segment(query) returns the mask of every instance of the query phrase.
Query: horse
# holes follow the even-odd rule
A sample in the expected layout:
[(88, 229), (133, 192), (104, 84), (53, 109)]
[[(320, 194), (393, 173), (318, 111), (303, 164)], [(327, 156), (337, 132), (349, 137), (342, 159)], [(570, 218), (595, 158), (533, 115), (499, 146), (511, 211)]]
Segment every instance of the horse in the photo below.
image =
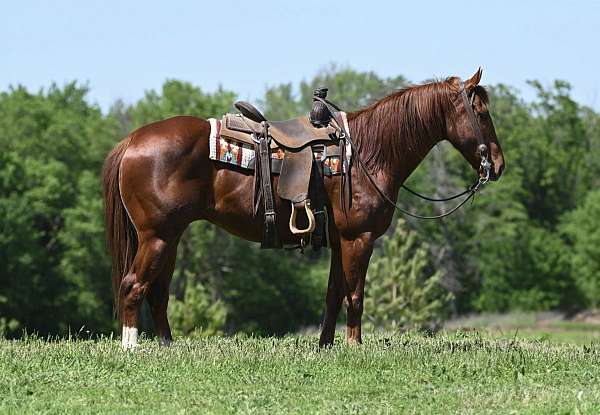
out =
[[(255, 214), (253, 200), (253, 172), (209, 159), (210, 121), (192, 116), (177, 116), (146, 125), (132, 132), (114, 147), (105, 160), (102, 173), (102, 182), (108, 245), (113, 260), (112, 279), (116, 314), (122, 326), (122, 344), (125, 349), (135, 348), (138, 340), (138, 324), (141, 302), (147, 298), (160, 344), (168, 345), (173, 341), (167, 315), (170, 284), (175, 265), (178, 242), (186, 227), (193, 221), (206, 220), (241, 238), (258, 243), (261, 239), (264, 218)], [(456, 76), (399, 90), (358, 111), (347, 113), (349, 129), (356, 151), (354, 155), (363, 165), (364, 169), (352, 168), (349, 174), (351, 193), (344, 207), (341, 176), (323, 177), (329, 221), (330, 268), (319, 347), (333, 345), (337, 317), (346, 298), (346, 339), (348, 343), (362, 343), (361, 324), (366, 275), (375, 240), (386, 232), (392, 221), (398, 194), (400, 187), (433, 147), (441, 140), (449, 140), (480, 177), (482, 157), (478, 148), (478, 134), (486, 140), (491, 161), (490, 180), (497, 180), (504, 170), (504, 158), (488, 108), (489, 99), (484, 87), (479, 85), (482, 74), (481, 68), (464, 83)], [(287, 223), (290, 213), (290, 206), (275, 195), (278, 234), (284, 244), (298, 244), (298, 236), (291, 233)], [(272, 185), (276, 188), (278, 179), (274, 176)]]

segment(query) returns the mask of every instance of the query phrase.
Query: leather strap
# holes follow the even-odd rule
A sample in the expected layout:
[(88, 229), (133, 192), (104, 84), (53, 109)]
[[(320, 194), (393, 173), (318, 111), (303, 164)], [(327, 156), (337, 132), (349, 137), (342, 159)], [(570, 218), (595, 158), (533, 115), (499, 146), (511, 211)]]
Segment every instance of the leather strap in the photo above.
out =
[(315, 252), (320, 248), (328, 246), (327, 229), (328, 223), (326, 201), (326, 192), (323, 179), (323, 164), (313, 160), (313, 167), (311, 173), (311, 182), (309, 188), (311, 204), (313, 211), (315, 222), (315, 229), (311, 236), (311, 244)]
[(481, 131), (480, 126), (473, 109), (473, 103), (475, 95), (473, 92), (470, 101), (469, 99), (463, 82), (462, 84), (461, 93), (463, 104), (473, 131), (478, 141), (479, 145), (485, 145), (487, 150), (488, 146), (484, 140), (483, 135)]
[(268, 124), (263, 121), (263, 131), (258, 139), (258, 155), (260, 167), (260, 175), (262, 195), (264, 206), (264, 221), (263, 236), (261, 244), (261, 248), (265, 249), (272, 248), (281, 248), (281, 242), (278, 237), (277, 231), (275, 206), (271, 180), (271, 174), (270, 159), (271, 155), (269, 143)]

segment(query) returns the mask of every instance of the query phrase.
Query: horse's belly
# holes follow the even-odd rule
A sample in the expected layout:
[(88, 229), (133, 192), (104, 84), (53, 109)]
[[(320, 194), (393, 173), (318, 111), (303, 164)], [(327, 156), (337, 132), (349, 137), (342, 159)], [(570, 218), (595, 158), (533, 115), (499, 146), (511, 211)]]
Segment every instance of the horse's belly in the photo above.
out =
[[(261, 241), (264, 223), (262, 203), (256, 215), (254, 213), (254, 176), (239, 171), (222, 168), (215, 168), (213, 184), (213, 204), (205, 213), (205, 219), (235, 235), (244, 239), (257, 242)], [(278, 178), (274, 177), (273, 186), (274, 199), (276, 207), (278, 231), (280, 238), (284, 244), (299, 244), (299, 238), (292, 235), (289, 230), (288, 223), (291, 210), (287, 203), (278, 197), (276, 193)]]

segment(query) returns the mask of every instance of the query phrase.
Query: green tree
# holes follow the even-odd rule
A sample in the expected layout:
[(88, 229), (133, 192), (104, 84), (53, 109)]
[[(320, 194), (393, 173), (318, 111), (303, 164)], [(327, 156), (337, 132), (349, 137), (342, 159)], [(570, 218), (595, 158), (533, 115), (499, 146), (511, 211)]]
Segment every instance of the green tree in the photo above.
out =
[(392, 329), (433, 326), (445, 316), (448, 304), (453, 296), (440, 285), (443, 277), (442, 270), (432, 271), (432, 265), (429, 259), (429, 247), (422, 242), (414, 231), (410, 231), (402, 219), (398, 219), (393, 233), (383, 238), (380, 252), (376, 252), (369, 268), (367, 279), (368, 283), (365, 301), (365, 316), (368, 324), (376, 328)]
[(110, 276), (110, 259), (106, 250), (103, 205), (98, 180), (98, 173), (85, 170), (78, 181), (79, 193), (73, 206), (64, 209), (64, 225), (58, 234), (58, 239), (65, 248), (58, 266), (58, 272), (75, 287), (67, 294), (79, 313), (80, 326), (76, 327), (86, 326), (97, 332), (108, 332), (116, 326), (110, 317), (112, 313), (112, 296)]
[(563, 220), (562, 229), (568, 239), (573, 244), (569, 257), (572, 268), (572, 274), (586, 306), (596, 308), (600, 307), (600, 190), (592, 190), (587, 195), (583, 203), (576, 209), (566, 215)]
[[(71, 83), (61, 88), (54, 85), (33, 95), (21, 86), (0, 94), (0, 145), (3, 150), (0, 154), (0, 215), (2, 222), (0, 233), (0, 289), (3, 299), (0, 303), (0, 318), (10, 323), (4, 329), (7, 335), (17, 335), (22, 328), (43, 333), (65, 333), (70, 328), (77, 330), (84, 325), (90, 325), (92, 330), (106, 330), (111, 324), (110, 307), (101, 302), (107, 292), (95, 278), (109, 269), (107, 259), (98, 246), (102, 245), (102, 218), (97, 204), (100, 200), (98, 176), (104, 153), (113, 144), (116, 125), (110, 118), (103, 117), (98, 107), (88, 104), (86, 100), (87, 88)], [(80, 247), (88, 242), (96, 247), (97, 259)], [(93, 267), (81, 268), (82, 263), (92, 263)], [(100, 239), (93, 241), (84, 240), (87, 236)], [(89, 254), (93, 257), (85, 260), (81, 258)], [(83, 209), (93, 208), (84, 215)], [(97, 233), (85, 233), (94, 228)]]
[(579, 297), (576, 292), (573, 275), (566, 257), (569, 247), (564, 242), (557, 227), (563, 214), (574, 208), (589, 180), (581, 161), (590, 142), (594, 137), (589, 135), (582, 120), (580, 108), (569, 96), (570, 88), (568, 84), (558, 81), (548, 91), (536, 82), (531, 83), (539, 97), (534, 104), (524, 104), (509, 87), (492, 88), (492, 107), (498, 134), (502, 141), (510, 172), (499, 182), (489, 186), (490, 198), (486, 198), (475, 214), (475, 231), (471, 240), (476, 250), (471, 251), (476, 260), (481, 283), (480, 293), (474, 303), (478, 310), (503, 311), (510, 309), (541, 310), (578, 307)]
[(364, 107), (381, 98), (394, 92), (399, 89), (408, 85), (407, 79), (402, 76), (383, 78), (371, 71), (367, 72), (360, 72), (347, 67), (340, 67), (335, 64), (321, 70), (317, 74), (312, 80), (300, 82), (300, 101), (304, 104), (304, 108), (309, 109), (312, 105), (312, 97), (314, 89), (324, 86), (329, 88), (328, 97), (345, 111), (354, 111)]
[(225, 305), (221, 300), (213, 301), (206, 287), (198, 283), (194, 285), (191, 281), (187, 286), (185, 291), (183, 300), (178, 300), (175, 296), (171, 295), (168, 312), (170, 321), (174, 335), (179, 335), (195, 337), (201, 337), (222, 334), (225, 326), (227, 313), (227, 309)]
[[(225, 112), (233, 111), (232, 104), (235, 100), (236, 94), (220, 88), (213, 93), (207, 93), (190, 83), (177, 80), (166, 80), (160, 92), (152, 90), (146, 92), (143, 98), (127, 110), (128, 116), (124, 119), (130, 119), (133, 129), (148, 123), (179, 115), (193, 115), (205, 118), (221, 116)], [(119, 106), (113, 108), (116, 112)]]
[[(449, 270), (444, 283), (451, 287), (456, 296), (455, 311), (462, 312), (473, 310), (488, 311), (504, 311), (512, 309), (543, 310), (559, 308), (568, 309), (576, 305), (578, 300), (575, 290), (572, 272), (564, 254), (569, 249), (556, 229), (562, 215), (573, 207), (593, 181), (581, 162), (587, 158), (582, 150), (598, 142), (593, 116), (587, 111), (583, 111), (570, 99), (568, 85), (558, 81), (554, 87), (547, 90), (534, 83), (539, 99), (533, 104), (523, 102), (516, 91), (503, 85), (488, 88), (490, 95), (490, 109), (508, 166), (502, 179), (485, 187), (474, 203), (466, 206), (453, 217), (438, 223), (414, 223), (421, 234), (426, 234), (440, 266)], [(451, 193), (465, 187), (473, 178), (473, 173), (456, 151), (445, 146), (439, 150), (442, 163), (433, 165), (431, 156), (423, 165), (424, 173), (416, 178), (437, 188), (449, 177), (454, 178), (444, 193)], [(435, 171), (443, 171), (442, 180), (436, 180)]]
[(312, 105), (313, 90), (322, 86), (329, 88), (328, 98), (339, 106), (343, 111), (353, 111), (361, 108), (407, 85), (407, 80), (401, 76), (389, 78), (382, 78), (373, 72), (361, 72), (348, 68), (332, 65), (321, 70), (309, 81), (302, 81), (297, 89), (297, 95), (291, 83), (281, 84), (268, 88), (261, 103), (267, 117), (274, 119), (283, 119), (295, 117), (309, 112)]

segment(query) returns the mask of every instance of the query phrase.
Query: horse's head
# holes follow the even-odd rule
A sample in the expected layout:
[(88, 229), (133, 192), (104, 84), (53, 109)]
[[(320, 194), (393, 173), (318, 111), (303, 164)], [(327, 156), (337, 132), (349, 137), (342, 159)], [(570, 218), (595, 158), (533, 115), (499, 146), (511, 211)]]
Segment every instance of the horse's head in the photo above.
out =
[(454, 146), (482, 177), (486, 175), (484, 165), (486, 158), (490, 163), (489, 176), (490, 180), (497, 180), (501, 175), (504, 169), (504, 160), (502, 150), (497, 138), (493, 123), (487, 107), (488, 97), (484, 88), (479, 85), (482, 74), (480, 67), (474, 75), (463, 83), (457, 78), (450, 78), (454, 92), (451, 99), (454, 110), (448, 112), (446, 121), (447, 131), (447, 138)]

